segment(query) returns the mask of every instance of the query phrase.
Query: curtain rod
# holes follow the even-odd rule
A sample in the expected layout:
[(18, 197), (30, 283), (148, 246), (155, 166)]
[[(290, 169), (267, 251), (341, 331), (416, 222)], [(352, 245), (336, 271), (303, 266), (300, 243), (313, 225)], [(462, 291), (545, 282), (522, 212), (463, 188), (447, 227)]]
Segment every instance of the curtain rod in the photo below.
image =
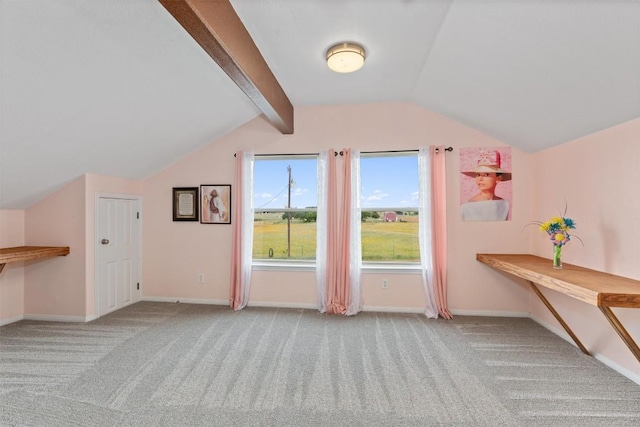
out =
[[(262, 154), (256, 154), (253, 156), (258, 157), (283, 156), (307, 156), (320, 155), (316, 152), (314, 153), (284, 153)], [(372, 151), (362, 151), (361, 154), (391, 153), (419, 152), (418, 150), (413, 149), (409, 150), (394, 150)], [(453, 147), (446, 147), (443, 151), (451, 152), (453, 151)], [(338, 152), (334, 152), (334, 156), (337, 156), (338, 154), (343, 155), (343, 151)], [(436, 148), (436, 152), (440, 149)], [(234, 152), (234, 158), (236, 155)]]
[[(408, 150), (393, 150), (371, 151), (363, 151), (359, 153), (364, 154), (374, 154), (381, 153), (379, 154), (390, 153), (405, 153), (416, 152), (420, 151), (415, 149), (412, 149)], [(453, 147), (447, 147), (443, 150), (449, 152), (453, 151)], [(343, 155), (343, 151), (340, 151), (340, 155)], [(436, 148), (436, 152), (440, 149)]]
[[(265, 157), (286, 156), (317, 156), (319, 155), (318, 151), (313, 153), (283, 153), (261, 154), (254, 154), (254, 157)], [(338, 152), (334, 152), (334, 156), (338, 156)], [(234, 153), (234, 157), (237, 157), (236, 153)]]

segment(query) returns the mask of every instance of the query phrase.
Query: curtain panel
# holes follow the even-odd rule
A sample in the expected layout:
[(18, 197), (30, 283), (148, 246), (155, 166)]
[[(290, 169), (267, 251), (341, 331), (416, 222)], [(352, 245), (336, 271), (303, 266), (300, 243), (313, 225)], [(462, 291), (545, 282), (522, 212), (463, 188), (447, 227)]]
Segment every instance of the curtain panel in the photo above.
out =
[(447, 260), (446, 255), (446, 207), (445, 154), (444, 146), (438, 147), (432, 146), (428, 148), (420, 147), (418, 154), (419, 190), (419, 242), (423, 285), (427, 302), (425, 311), (425, 315), (430, 318), (435, 318), (439, 315), (447, 319), (451, 319), (451, 315), (447, 306), (446, 281)]
[(361, 231), (360, 164), (360, 154), (359, 150), (349, 150), (350, 154), (350, 159), (345, 159), (345, 163), (350, 162), (349, 175), (345, 174), (345, 183), (349, 181), (350, 191), (347, 195), (345, 191), (344, 199), (349, 201), (349, 208), (345, 210), (344, 215), (349, 217), (349, 231), (350, 235), (348, 251), (350, 259), (349, 268), (349, 278), (350, 296), (347, 307), (346, 315), (354, 315), (362, 311), (363, 303), (361, 288), (362, 253), (361, 238)]
[(326, 313), (327, 299), (326, 301), (327, 289), (327, 265), (330, 254), (328, 251), (328, 236), (329, 186), (329, 178), (330, 162), (334, 162), (332, 169), (335, 170), (335, 153), (334, 150), (320, 152), (318, 157), (317, 166), (317, 194), (318, 200), (317, 205), (316, 236), (316, 287), (318, 306), (318, 310), (322, 313)]
[(235, 195), (232, 202), (234, 218), (232, 222), (232, 249), (230, 295), (229, 294), (230, 307), (235, 310), (242, 310), (248, 303), (251, 279), (252, 265), (253, 230), (254, 213), (253, 206), (253, 172), (254, 156), (253, 152), (240, 152), (236, 153), (236, 172), (234, 181)]
[(446, 152), (444, 146), (430, 146), (431, 162), (431, 172), (432, 206), (433, 252), (434, 284), (436, 300), (439, 314), (446, 319), (452, 318), (447, 301), (447, 235), (446, 206)]
[[(320, 154), (318, 170), (318, 200), (316, 271), (319, 311), (334, 314), (354, 315), (361, 311), (363, 305), (360, 287), (361, 253), (360, 240), (359, 175), (359, 154), (353, 156), (351, 150), (343, 149), (342, 170), (339, 179), (334, 149)], [(338, 204), (339, 192), (342, 196), (342, 203)], [(341, 183), (341, 188), (337, 187)]]

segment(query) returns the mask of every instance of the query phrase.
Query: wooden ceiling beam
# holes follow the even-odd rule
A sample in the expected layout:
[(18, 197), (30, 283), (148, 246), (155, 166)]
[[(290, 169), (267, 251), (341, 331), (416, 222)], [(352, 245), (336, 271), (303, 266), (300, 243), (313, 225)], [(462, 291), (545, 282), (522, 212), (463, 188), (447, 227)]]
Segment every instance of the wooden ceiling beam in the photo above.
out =
[(186, 30), (205, 51), (247, 95), (278, 130), (284, 134), (293, 134), (293, 106), (264, 59), (244, 25), (228, 0), (158, 0)]

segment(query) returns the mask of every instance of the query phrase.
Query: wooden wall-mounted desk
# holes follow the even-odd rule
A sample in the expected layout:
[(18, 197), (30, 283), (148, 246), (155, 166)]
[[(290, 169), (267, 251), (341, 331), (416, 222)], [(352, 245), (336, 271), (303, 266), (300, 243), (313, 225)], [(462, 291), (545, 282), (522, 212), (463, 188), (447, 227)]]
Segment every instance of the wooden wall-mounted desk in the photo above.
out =
[(0, 271), (1, 273), (7, 263), (38, 259), (48, 258), (58, 256), (67, 256), (70, 252), (69, 247), (30, 246), (19, 246), (21, 247), (0, 248)]
[(610, 307), (640, 308), (640, 281), (593, 270), (569, 264), (563, 264), (563, 269), (553, 269), (552, 260), (532, 255), (524, 254), (477, 254), (477, 260), (494, 268), (527, 280), (536, 294), (556, 318), (565, 330), (584, 353), (589, 354), (587, 350), (547, 299), (540, 291), (537, 285), (549, 288), (584, 302), (598, 307), (640, 363), (640, 349), (636, 343), (612, 311)]

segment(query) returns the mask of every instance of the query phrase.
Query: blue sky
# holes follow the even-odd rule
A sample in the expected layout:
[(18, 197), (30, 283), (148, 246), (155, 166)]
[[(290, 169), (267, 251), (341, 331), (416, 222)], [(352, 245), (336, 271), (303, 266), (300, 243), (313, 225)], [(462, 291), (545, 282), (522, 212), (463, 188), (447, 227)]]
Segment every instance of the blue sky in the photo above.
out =
[[(362, 208), (371, 207), (414, 207), (418, 205), (417, 156), (396, 156), (392, 157), (361, 157), (361, 204)], [(254, 205), (255, 209), (276, 208), (283, 208), (287, 206), (288, 191), (287, 187), (288, 177), (287, 166), (291, 165), (293, 185), (291, 192), (291, 207), (300, 208), (311, 206), (316, 206), (317, 192), (316, 175), (316, 159), (269, 160), (257, 158), (254, 167)]]

